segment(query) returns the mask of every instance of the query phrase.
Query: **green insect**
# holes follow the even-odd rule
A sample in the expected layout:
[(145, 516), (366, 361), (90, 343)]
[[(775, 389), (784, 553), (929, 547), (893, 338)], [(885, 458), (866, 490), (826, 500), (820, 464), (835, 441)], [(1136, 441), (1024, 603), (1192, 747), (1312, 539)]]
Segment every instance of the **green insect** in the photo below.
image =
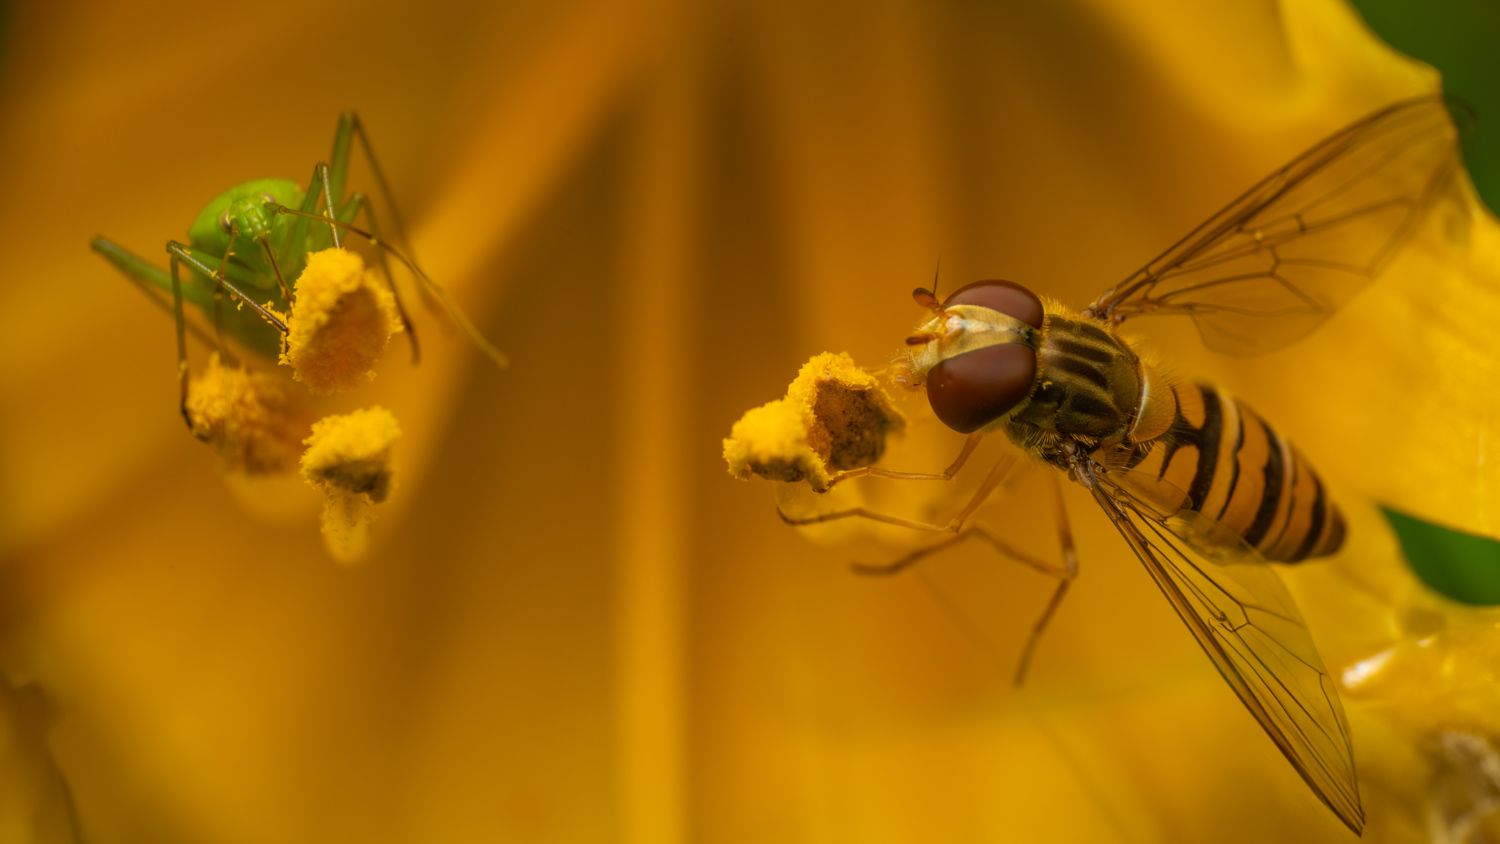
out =
[[(416, 276), (424, 292), (433, 294), (481, 351), (503, 368), (506, 357), (483, 338), (444, 290), (436, 285), (403, 253), (383, 240), (369, 196), (359, 192), (344, 194), (354, 140), (358, 138), (387, 208), (391, 207), (393, 228), (399, 242), (405, 239), (390, 191), (357, 114), (349, 111), (340, 116), (329, 163), (316, 164), (307, 191), (289, 179), (256, 179), (236, 186), (210, 201), (189, 229), (189, 244), (168, 240), (169, 273), (102, 237), (95, 238), (90, 246), (118, 268), (162, 307), (171, 309), (176, 323), (179, 374), (185, 418), (188, 378), (185, 334), (189, 331), (226, 354), (223, 338), (226, 333), (250, 350), (275, 360), (288, 327), (272, 310), (288, 314), (296, 296), (290, 285), (303, 270), (309, 254), (341, 245), (341, 231), (359, 237), (378, 247), (378, 259), (388, 281), (391, 277), (387, 254), (394, 257)], [(215, 338), (183, 317), (183, 299), (200, 306), (214, 327)], [(413, 363), (420, 359), (419, 346), (405, 306), (397, 292), (397, 309), (412, 344)], [(362, 210), (367, 230), (353, 225)], [(226, 307), (225, 298), (248, 307)], [(186, 284), (180, 275), (182, 265), (189, 271)]]

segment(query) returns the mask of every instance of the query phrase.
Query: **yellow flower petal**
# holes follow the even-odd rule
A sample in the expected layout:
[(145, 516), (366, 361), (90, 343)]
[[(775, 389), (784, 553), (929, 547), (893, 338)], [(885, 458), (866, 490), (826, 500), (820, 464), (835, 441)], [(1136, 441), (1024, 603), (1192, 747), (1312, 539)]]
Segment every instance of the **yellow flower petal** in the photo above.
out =
[[(43, 729), (85, 834), (97, 840), (590, 840), (981, 841), (1324, 841), (1348, 838), (1249, 719), (1085, 495), (1065, 488), (1083, 572), (1042, 645), (1028, 689), (1013, 693), (1001, 657), (979, 652), (913, 579), (851, 579), (846, 554), (812, 546), (774, 520), (763, 485), (731, 484), (702, 449), (816, 347), (881, 361), (917, 316), (905, 296), (943, 256), (943, 284), (1000, 275), (1080, 307), (1309, 143), (1376, 107), (1433, 88), (1431, 72), (1393, 56), (1338, 2), (869, 4), (432, 4), (363, 16), (273, 0), (258, 14), (142, 15), (138, 4), (91, 1), (80, 15), (33, 3), (14, 16), (1, 181), (8, 197), (6, 313), (19, 316), (0, 338), (6, 662), (26, 664), (64, 717)], [(81, 248), (96, 228), (153, 255), (216, 191), (262, 172), (300, 179), (328, 152), (328, 129), (350, 86), (302, 84), (273, 119), (213, 139), (158, 130), (187, 104), (224, 104), (222, 78), (201, 68), (238, 61), (297, 66), (301, 79), (350, 78), (425, 269), (524, 352), (504, 381), (468, 370), (463, 344), (425, 343), (422, 369), (383, 371), (370, 401), (402, 409), (403, 485), (384, 567), (333, 578), (312, 537), (247, 520), (179, 428), (169, 322)], [(1412, 391), (1468, 389), (1429, 334), (1488, 335), (1488, 308), (1430, 319), (1430, 301), (1403, 293), (1338, 339), (1399, 321), (1417, 378), (1362, 396), (1338, 343), (1275, 363), (1213, 362), (1194, 337), (1169, 355), (1170, 320), (1140, 322), (1177, 366), (1224, 381), (1309, 452), (1348, 511), (1368, 476), (1435, 511), (1466, 503), (1474, 520), (1499, 512), (1488, 476), (1463, 474), (1459, 441)], [(1399, 559), (1376, 546), (1288, 574), (1321, 644), (1347, 604), (1361, 633), (1390, 626), (1328, 571), (1400, 583)], [(975, 605), (1023, 638), (1051, 582), (1011, 571), (977, 548)], [(371, 45), (385, 58), (352, 77), (329, 32)], [(906, 435), (883, 458), (893, 468), (931, 471), (958, 451), (905, 456)], [(1046, 511), (1006, 525), (1006, 539), (1045, 541), (1054, 522)], [(1371, 786), (1369, 841), (1421, 840), (1383, 832), (1372, 809), (1401, 797)], [(1427, 448), (1444, 452), (1408, 484), (1404, 467)], [(1473, 398), (1461, 427), (1482, 430), (1487, 399)], [(396, 749), (399, 765), (370, 765), (368, 748)], [(1372, 734), (1366, 718), (1353, 725), (1360, 760)], [(1339, 657), (1345, 665), (1393, 645), (1380, 642)], [(622, 318), (656, 306), (671, 320)]]
[(0, 803), (0, 840), (8, 842), (68, 842), (78, 840), (79, 832), (75, 825), (76, 816), (66, 777), (58, 770), (46, 741), (48, 721), (56, 716), (56, 709), (35, 686), (8, 678), (0, 682), (0, 782), (6, 796)]

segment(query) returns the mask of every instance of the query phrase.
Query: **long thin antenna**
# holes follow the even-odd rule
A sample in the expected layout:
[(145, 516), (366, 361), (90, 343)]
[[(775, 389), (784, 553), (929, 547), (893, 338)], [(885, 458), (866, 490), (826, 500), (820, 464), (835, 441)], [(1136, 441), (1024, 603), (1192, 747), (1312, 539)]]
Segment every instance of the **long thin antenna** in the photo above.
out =
[[(932, 290), (918, 287), (913, 293), (913, 299), (919, 306), (941, 314), (944, 310), (941, 302), (936, 293), (941, 265), (941, 259), (939, 258), (937, 270), (935, 272)], [(915, 338), (908, 338), (907, 345), (921, 345), (925, 340), (914, 342)]]

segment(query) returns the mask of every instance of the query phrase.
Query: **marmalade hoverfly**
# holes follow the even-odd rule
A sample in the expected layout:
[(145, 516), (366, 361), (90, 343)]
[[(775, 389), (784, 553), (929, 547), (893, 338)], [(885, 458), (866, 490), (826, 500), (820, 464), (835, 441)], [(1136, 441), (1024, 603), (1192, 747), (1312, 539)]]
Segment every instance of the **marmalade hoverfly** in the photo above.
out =
[[(913, 297), (934, 314), (908, 340), (896, 380), (926, 392), (934, 413), (949, 427), (970, 435), (956, 462), (940, 474), (920, 475), (864, 466), (833, 478), (951, 479), (986, 434), (1002, 431), (1023, 451), (1058, 469), (1089, 491), (1240, 699), (1319, 798), (1357, 835), (1364, 825), (1346, 718), (1333, 682), (1290, 595), (1266, 561), (1292, 563), (1337, 552), (1345, 537), (1343, 520), (1308, 461), (1254, 412), (1210, 386), (1179, 381), (1153, 369), (1117, 331), (1126, 318), (1147, 314), (1191, 316), (1209, 348), (1240, 356), (1272, 351), (1306, 335), (1379, 273), (1458, 171), (1455, 133), (1443, 98), (1426, 96), (1387, 107), (1339, 131), (1276, 171), (1080, 313), (1042, 299), (1013, 281), (983, 281), (963, 287), (942, 301), (922, 288)], [(924, 525), (860, 509), (785, 519), (795, 525), (855, 516), (965, 535), (964, 520), (998, 484), (999, 467), (948, 527)], [(1078, 570), (1065, 537), (1065, 565), (1052, 572), (1060, 582), (1022, 657), (1019, 682), (1040, 634)], [(942, 543), (878, 570), (893, 573), (948, 543)]]

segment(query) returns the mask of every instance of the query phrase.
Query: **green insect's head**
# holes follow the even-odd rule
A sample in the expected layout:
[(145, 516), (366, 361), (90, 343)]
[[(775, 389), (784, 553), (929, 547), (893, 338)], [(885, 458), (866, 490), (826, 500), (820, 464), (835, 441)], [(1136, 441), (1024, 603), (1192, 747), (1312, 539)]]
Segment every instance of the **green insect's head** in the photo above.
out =
[[(238, 230), (237, 241), (246, 240), (254, 241), (276, 229), (284, 230), (287, 224), (284, 216), (276, 215), (266, 208), (267, 201), (294, 208), (302, 204), (303, 192), (294, 181), (278, 179), (259, 179), (241, 184), (217, 196), (204, 207), (189, 230), (189, 238), (193, 246), (214, 255), (222, 254), (229, 245), (230, 230)], [(242, 255), (246, 250), (237, 249)]]
[(271, 235), (274, 217), (265, 208), (267, 202), (276, 202), (275, 198), (268, 193), (240, 197), (232, 201), (224, 210), (219, 220), (219, 227), (226, 234), (237, 228), (239, 237), (260, 240)]

